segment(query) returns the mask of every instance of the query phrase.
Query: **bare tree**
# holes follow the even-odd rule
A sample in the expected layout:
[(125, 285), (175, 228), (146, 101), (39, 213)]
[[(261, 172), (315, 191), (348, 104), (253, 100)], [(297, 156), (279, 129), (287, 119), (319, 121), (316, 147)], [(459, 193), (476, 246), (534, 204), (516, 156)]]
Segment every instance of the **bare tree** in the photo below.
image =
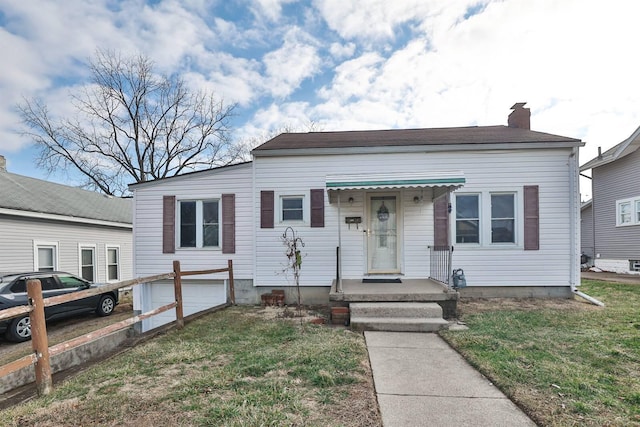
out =
[(172, 176), (189, 171), (232, 163), (239, 157), (241, 149), (230, 142), (228, 122), (235, 106), (226, 104), (207, 91), (192, 92), (178, 76), (161, 76), (154, 72), (154, 63), (144, 55), (124, 57), (112, 51), (98, 51), (89, 65), (93, 83), (70, 95), (76, 114), (71, 118), (54, 119), (46, 105), (38, 100), (25, 100), (18, 108), (27, 129), (24, 133), (32, 138), (40, 149), (38, 165), (50, 172), (71, 167), (80, 172), (85, 178), (84, 186), (111, 195), (127, 194), (127, 185)]

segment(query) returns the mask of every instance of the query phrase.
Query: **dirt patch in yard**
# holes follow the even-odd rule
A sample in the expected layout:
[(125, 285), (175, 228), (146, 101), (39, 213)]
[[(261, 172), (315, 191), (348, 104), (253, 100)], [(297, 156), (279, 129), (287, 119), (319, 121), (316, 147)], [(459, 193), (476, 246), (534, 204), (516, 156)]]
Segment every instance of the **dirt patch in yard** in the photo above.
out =
[(601, 307), (596, 306), (583, 300), (573, 299), (546, 298), (463, 298), (458, 301), (458, 318), (465, 318), (463, 316), (499, 310), (508, 310), (531, 311), (543, 309), (566, 310), (601, 310)]

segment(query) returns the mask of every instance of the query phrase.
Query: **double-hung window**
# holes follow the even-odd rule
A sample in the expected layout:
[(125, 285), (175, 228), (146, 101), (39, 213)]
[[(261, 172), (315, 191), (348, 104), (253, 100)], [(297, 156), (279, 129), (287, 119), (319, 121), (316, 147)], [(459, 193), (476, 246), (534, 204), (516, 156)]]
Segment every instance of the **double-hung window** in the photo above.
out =
[(480, 194), (456, 195), (456, 243), (480, 243)]
[(95, 275), (95, 246), (90, 246), (80, 246), (80, 267), (81, 277), (86, 280), (92, 282), (96, 280)]
[(512, 193), (507, 193), (503, 194), (491, 194), (491, 243), (515, 243), (515, 195)]
[(107, 246), (106, 249), (107, 260), (106, 264), (107, 268), (107, 281), (115, 281), (119, 280), (120, 276), (119, 261), (119, 247), (115, 246)]
[(460, 244), (472, 244), (484, 246), (494, 245), (515, 244), (518, 240), (518, 221), (517, 217), (518, 207), (518, 201), (517, 192), (480, 192), (482, 193), (468, 194), (461, 193), (455, 195), (455, 243)]
[(58, 242), (36, 242), (34, 244), (34, 270), (39, 271), (53, 271), (58, 269)]
[(304, 196), (281, 196), (281, 218), (282, 222), (293, 221), (304, 221)]
[(179, 247), (184, 248), (197, 248), (210, 247), (215, 248), (220, 247), (220, 205), (219, 200), (187, 200), (179, 202), (178, 215), (178, 237)]
[(616, 201), (616, 226), (640, 225), (640, 196), (632, 198), (626, 199)]

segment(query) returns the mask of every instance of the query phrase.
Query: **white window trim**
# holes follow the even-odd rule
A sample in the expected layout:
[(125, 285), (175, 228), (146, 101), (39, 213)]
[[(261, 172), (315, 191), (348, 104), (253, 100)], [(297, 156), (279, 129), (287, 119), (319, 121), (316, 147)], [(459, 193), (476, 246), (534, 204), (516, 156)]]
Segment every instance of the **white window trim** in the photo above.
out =
[[(522, 187), (516, 188), (507, 188), (496, 190), (474, 191), (463, 191), (452, 193), (451, 202), (452, 207), (450, 225), (450, 233), (452, 242), (456, 247), (461, 249), (468, 248), (505, 249), (522, 249), (524, 246), (524, 197)], [(491, 195), (514, 194), (515, 204), (514, 209), (515, 225), (514, 223), (515, 242), (491, 242)], [(456, 195), (478, 195), (480, 204), (479, 209), (479, 224), (480, 230), (479, 243), (456, 243)]]
[[(120, 249), (120, 245), (108, 244), (105, 247), (105, 281), (109, 283), (121, 281), (121, 262)], [(114, 280), (109, 278), (109, 250), (115, 249), (117, 254), (117, 279)]]
[[(616, 227), (625, 227), (629, 226), (640, 225), (640, 220), (638, 217), (638, 212), (640, 200), (640, 196), (635, 197), (617, 200), (616, 201), (615, 210), (616, 208)], [(630, 218), (629, 222), (621, 222), (621, 205), (629, 204), (629, 214)]]
[(58, 262), (59, 256), (59, 242), (55, 241), (39, 241), (33, 240), (33, 264), (34, 266), (33, 271), (39, 271), (38, 254), (38, 248), (43, 247), (43, 248), (47, 247), (54, 248), (54, 267), (53, 265), (54, 271), (59, 270), (59, 266)]
[(95, 244), (78, 244), (78, 276), (82, 277), (82, 269), (83, 265), (82, 260), (82, 249), (88, 249), (92, 250), (92, 258), (93, 274), (93, 278), (89, 281), (95, 282), (97, 279), (97, 272), (98, 268), (97, 263), (97, 249)]
[[(310, 220), (309, 208), (307, 205), (307, 197), (303, 194), (280, 194), (278, 197), (278, 217), (279, 223), (284, 224), (308, 224)], [(302, 206), (303, 220), (283, 220), (283, 200), (288, 199), (298, 199), (298, 198), (302, 199)]]
[[(175, 232), (176, 250), (211, 250), (218, 251), (222, 249), (222, 206), (221, 197), (209, 197), (207, 198), (192, 198), (176, 200), (176, 212), (175, 216), (176, 220)], [(184, 247), (180, 246), (181, 238), (181, 211), (180, 207), (183, 202), (196, 202), (196, 247)], [(218, 246), (203, 246), (203, 241), (204, 241), (202, 228), (203, 224), (203, 202), (217, 202), (218, 206)]]

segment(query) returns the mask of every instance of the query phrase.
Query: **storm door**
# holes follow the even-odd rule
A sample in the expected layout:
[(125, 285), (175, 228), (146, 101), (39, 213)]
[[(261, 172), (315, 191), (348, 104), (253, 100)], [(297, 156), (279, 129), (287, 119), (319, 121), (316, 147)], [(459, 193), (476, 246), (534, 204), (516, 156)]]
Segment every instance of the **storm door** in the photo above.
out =
[(372, 274), (391, 273), (399, 273), (399, 252), (398, 213), (398, 197), (396, 194), (390, 195), (386, 194), (384, 195), (369, 195), (368, 200), (369, 209), (368, 214), (367, 245), (368, 273)]

